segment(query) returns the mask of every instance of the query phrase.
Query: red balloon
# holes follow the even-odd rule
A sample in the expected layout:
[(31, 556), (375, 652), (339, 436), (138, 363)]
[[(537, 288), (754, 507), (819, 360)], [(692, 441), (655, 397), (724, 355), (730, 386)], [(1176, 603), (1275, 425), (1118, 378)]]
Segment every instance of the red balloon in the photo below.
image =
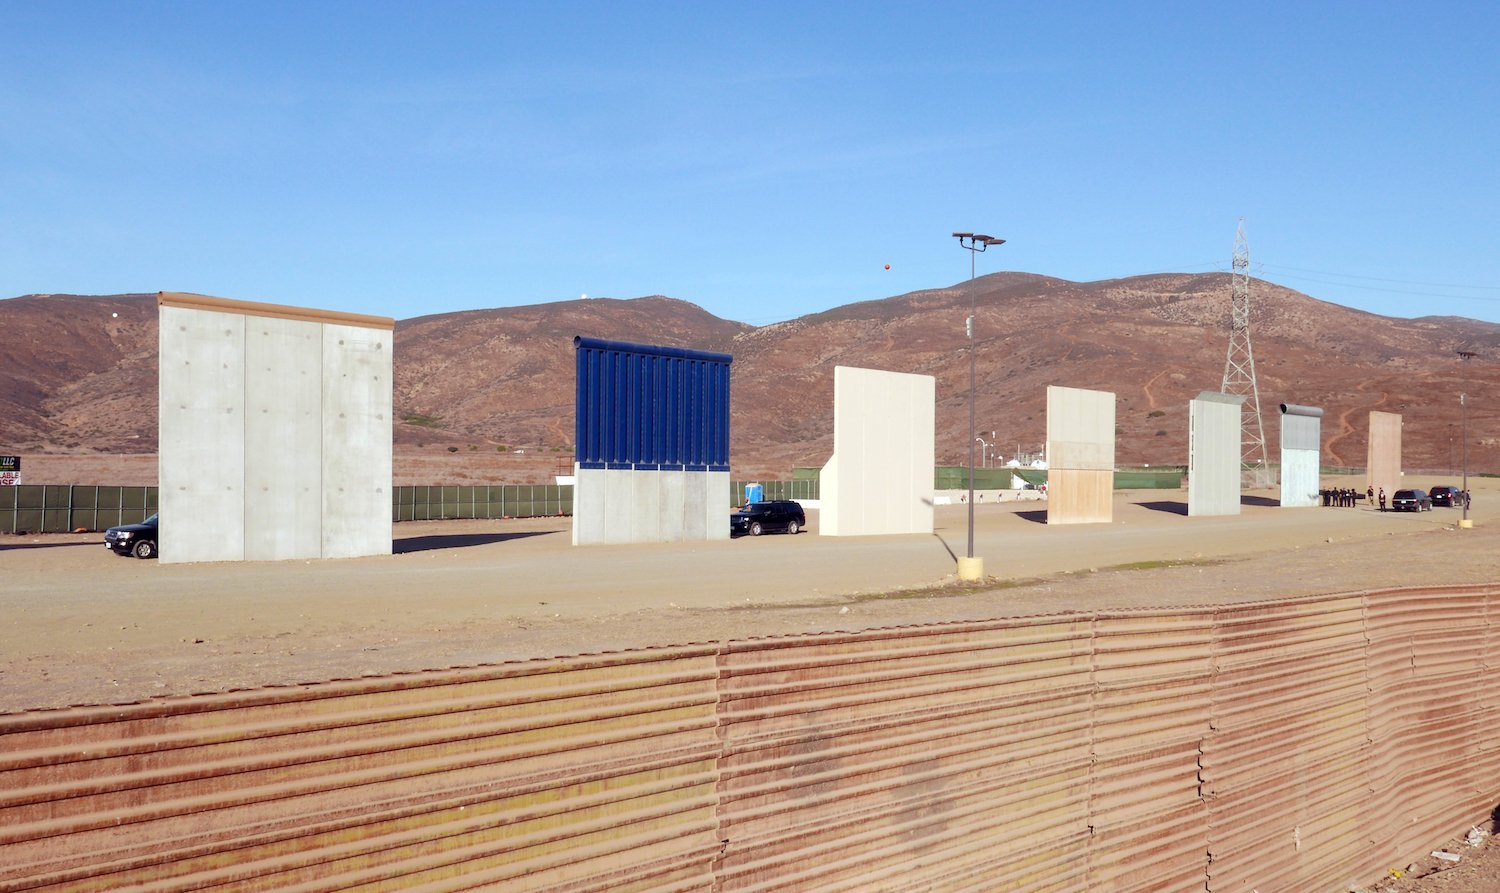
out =
[(884, 269), (886, 270), (890, 270), (892, 266), (888, 263), (884, 265)]

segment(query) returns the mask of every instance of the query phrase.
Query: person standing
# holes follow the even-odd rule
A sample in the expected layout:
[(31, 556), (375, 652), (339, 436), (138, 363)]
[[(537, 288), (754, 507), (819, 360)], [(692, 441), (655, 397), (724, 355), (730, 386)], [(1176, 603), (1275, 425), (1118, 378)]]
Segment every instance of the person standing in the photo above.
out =
[(1387, 499), (1383, 486), (1379, 491), (1378, 499), (1379, 505), (1379, 511), (1384, 512), (1386, 511)]
[(1367, 487), (1366, 495), (1367, 503), (1373, 506), (1375, 499), (1375, 490), (1373, 484), (1372, 484)]

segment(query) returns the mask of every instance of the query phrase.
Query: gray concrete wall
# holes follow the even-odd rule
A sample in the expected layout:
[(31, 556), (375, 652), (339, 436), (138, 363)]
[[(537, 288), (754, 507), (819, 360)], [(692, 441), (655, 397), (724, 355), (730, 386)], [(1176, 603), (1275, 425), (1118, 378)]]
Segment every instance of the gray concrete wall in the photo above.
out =
[(575, 466), (573, 545), (703, 540), (729, 539), (730, 472), (659, 471), (624, 469), (587, 469)]
[(1240, 445), (1242, 404), (1245, 398), (1206, 390), (1190, 401), (1189, 412), (1188, 515), (1193, 516), (1237, 515), (1241, 512)]
[(160, 303), (160, 450), (161, 561), (172, 562), (348, 557), (390, 553), (392, 400), (391, 387), (393, 320), (163, 292)]
[(931, 376), (849, 367), (835, 367), (834, 454), (821, 471), (819, 534), (835, 536), (923, 533), (933, 532), (933, 469), (935, 462), (935, 379)]
[(237, 314), (161, 306), (159, 313), (159, 494), (161, 562), (242, 560), (245, 556), (245, 384), (244, 317)]

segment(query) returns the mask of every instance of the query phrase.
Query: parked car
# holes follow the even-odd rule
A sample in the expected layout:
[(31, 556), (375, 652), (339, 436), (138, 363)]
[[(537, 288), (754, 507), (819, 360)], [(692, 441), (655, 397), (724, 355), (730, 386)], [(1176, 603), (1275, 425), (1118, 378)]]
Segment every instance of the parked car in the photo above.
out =
[(1432, 505), (1441, 505), (1449, 507), (1461, 506), (1461, 492), (1458, 487), (1450, 485), (1434, 487), (1429, 494)]
[(730, 515), (730, 535), (743, 534), (758, 536), (765, 532), (780, 530), (795, 535), (806, 525), (804, 510), (798, 502), (787, 500), (776, 500), (749, 503)]
[(158, 553), (158, 514), (153, 514), (142, 523), (117, 526), (107, 529), (104, 536), (104, 545), (119, 555), (133, 555), (138, 558), (145, 559), (156, 557)]
[(1391, 511), (1430, 511), (1432, 507), (1432, 502), (1426, 491), (1419, 489), (1402, 489), (1395, 491), (1391, 501)]

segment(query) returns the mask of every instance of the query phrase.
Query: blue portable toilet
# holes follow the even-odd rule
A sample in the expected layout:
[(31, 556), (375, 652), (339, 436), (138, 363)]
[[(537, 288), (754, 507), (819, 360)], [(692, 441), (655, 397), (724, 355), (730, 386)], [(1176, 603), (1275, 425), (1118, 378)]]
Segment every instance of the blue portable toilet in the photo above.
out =
[(746, 503), (755, 503), (764, 501), (764, 489), (762, 484), (758, 483), (750, 483), (745, 485), (745, 499)]

